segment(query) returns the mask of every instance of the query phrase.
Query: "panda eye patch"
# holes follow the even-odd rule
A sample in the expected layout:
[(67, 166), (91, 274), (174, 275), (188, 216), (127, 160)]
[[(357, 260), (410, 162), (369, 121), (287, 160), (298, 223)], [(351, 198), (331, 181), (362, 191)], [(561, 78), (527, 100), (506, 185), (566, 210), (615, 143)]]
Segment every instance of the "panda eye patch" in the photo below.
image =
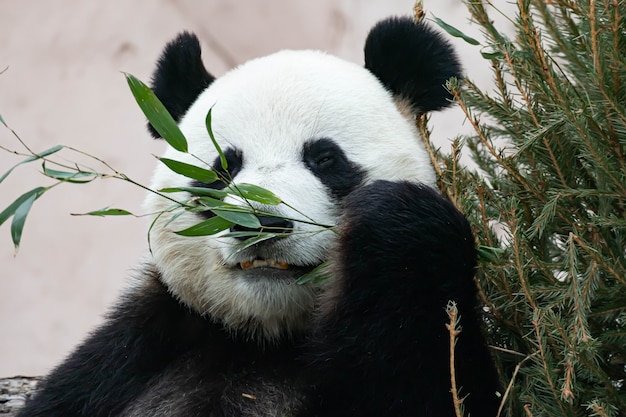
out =
[(304, 144), (302, 155), (302, 160), (307, 168), (328, 188), (333, 196), (340, 198), (345, 196), (362, 183), (364, 178), (364, 171), (355, 163), (349, 160), (341, 148), (331, 139), (323, 138), (321, 139), (312, 140)]
[(224, 170), (221, 165), (221, 161), (218, 155), (212, 165), (213, 169), (217, 172), (219, 177), (225, 180), (233, 179), (238, 173), (240, 171), (243, 164), (242, 152), (240, 150), (232, 148), (228, 148), (224, 153), (225, 158), (227, 162), (228, 168), (227, 170)]

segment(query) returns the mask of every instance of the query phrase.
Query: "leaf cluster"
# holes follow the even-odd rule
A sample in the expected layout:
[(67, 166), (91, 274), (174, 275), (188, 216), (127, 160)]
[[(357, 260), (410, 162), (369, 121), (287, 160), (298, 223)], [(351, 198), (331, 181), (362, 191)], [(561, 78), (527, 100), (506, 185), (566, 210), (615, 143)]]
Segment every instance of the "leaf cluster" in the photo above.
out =
[[(332, 226), (317, 223), (283, 201), (271, 191), (252, 184), (233, 182), (228, 171), (227, 160), (214, 135), (211, 124), (212, 108), (208, 112), (206, 118), (207, 132), (219, 156), (221, 167), (219, 171), (189, 152), (187, 140), (168, 111), (148, 86), (131, 74), (125, 74), (128, 85), (138, 105), (154, 128), (172, 148), (184, 154), (188, 154), (197, 160), (198, 165), (167, 158), (156, 158), (172, 171), (187, 178), (206, 184), (221, 181), (229, 185), (222, 189), (215, 189), (208, 187), (176, 187), (154, 190), (133, 180), (123, 173), (116, 170), (103, 160), (73, 148), (58, 145), (39, 153), (33, 152), (0, 116), (0, 122), (10, 130), (27, 152), (19, 152), (2, 146), (1, 150), (27, 157), (12, 167), (0, 177), (0, 183), (21, 165), (41, 160), (43, 175), (56, 181), (52, 186), (37, 187), (24, 193), (0, 213), (0, 226), (12, 216), (11, 231), (12, 239), (17, 253), (21, 240), (26, 218), (34, 202), (46, 192), (61, 183), (86, 184), (98, 178), (114, 178), (129, 182), (143, 189), (169, 199), (173, 204), (171, 208), (161, 213), (152, 213), (155, 217), (150, 230), (163, 215), (170, 215), (173, 220), (185, 211), (213, 213), (209, 218), (183, 230), (176, 231), (180, 236), (191, 237), (212, 235), (232, 229), (234, 225), (242, 226), (248, 231), (232, 231), (221, 235), (225, 237), (246, 238), (234, 248), (235, 253), (266, 240), (284, 237), (285, 231), (262, 227), (258, 216), (278, 216), (278, 214), (266, 212), (250, 202), (255, 202), (263, 206), (274, 206), (283, 204), (302, 216), (298, 221), (317, 225), (329, 230)], [(73, 163), (68, 164), (49, 157), (64, 149), (86, 156), (104, 165), (110, 172), (105, 173)], [(124, 209), (107, 207), (82, 214), (94, 216), (121, 216), (134, 214)], [(325, 274), (325, 264), (301, 277), (298, 283), (319, 282)], [(246, 203), (242, 205), (228, 204), (224, 200), (229, 194)], [(169, 193), (183, 193), (193, 196), (182, 201), (169, 197)], [(49, 168), (52, 164), (56, 169)]]

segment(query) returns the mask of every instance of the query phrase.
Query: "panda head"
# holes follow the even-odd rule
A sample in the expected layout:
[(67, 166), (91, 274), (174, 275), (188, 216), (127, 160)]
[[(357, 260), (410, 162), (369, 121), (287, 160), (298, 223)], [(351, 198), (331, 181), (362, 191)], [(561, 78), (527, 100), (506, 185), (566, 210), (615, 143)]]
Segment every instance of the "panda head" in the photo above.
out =
[[(433, 30), (408, 18), (395, 18), (380, 22), (371, 31), (365, 44), (365, 68), (318, 51), (283, 51), (247, 62), (216, 79), (206, 71), (201, 60), (199, 42), (194, 35), (183, 33), (167, 45), (158, 63), (153, 79), (153, 89), (177, 122), (189, 143), (189, 155), (168, 148), (165, 157), (197, 165), (203, 160), (217, 171), (221, 170), (219, 156), (206, 130), (205, 117), (212, 108), (212, 130), (228, 162), (228, 174), (234, 183), (251, 183), (267, 189), (279, 196), (285, 204), (257, 207), (276, 216), (267, 216), (260, 221), (286, 231), (283, 238), (265, 241), (243, 250), (237, 250), (237, 239), (218, 235), (202, 237), (183, 237), (173, 233), (201, 222), (203, 214), (188, 212), (178, 216), (160, 215), (151, 231), (153, 260), (164, 283), (175, 297), (194, 310), (225, 325), (229, 329), (260, 340), (272, 340), (304, 330), (317, 299), (317, 289), (310, 285), (296, 285), (295, 280), (306, 272), (328, 260), (336, 240), (336, 232), (320, 225), (335, 225), (341, 213), (342, 199), (353, 190), (378, 179), (413, 181), (435, 186), (435, 174), (414, 124), (416, 114), (444, 108), (451, 98), (444, 86), (447, 79), (460, 76), (460, 66), (450, 46)], [(164, 166), (159, 166), (153, 178), (152, 189), (192, 186), (223, 188), (225, 183), (200, 184), (174, 173)], [(171, 209), (171, 201), (151, 194), (147, 200), (148, 209), (155, 212)], [(226, 197), (229, 203), (247, 204), (232, 197)], [(184, 201), (191, 196), (181, 193), (173, 196)]]

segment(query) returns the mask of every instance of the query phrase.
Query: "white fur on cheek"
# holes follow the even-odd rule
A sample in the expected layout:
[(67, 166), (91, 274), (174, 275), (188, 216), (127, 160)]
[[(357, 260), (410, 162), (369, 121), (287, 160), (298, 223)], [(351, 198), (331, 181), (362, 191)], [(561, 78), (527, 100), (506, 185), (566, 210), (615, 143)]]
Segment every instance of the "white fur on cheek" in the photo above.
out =
[(187, 306), (200, 313), (221, 321), (232, 331), (240, 331), (254, 337), (265, 339), (273, 339), (303, 328), (306, 324), (315, 301), (315, 290), (311, 287), (298, 285), (286, 280), (265, 280), (251, 281), (246, 278), (242, 271), (225, 266), (218, 250), (216, 239), (211, 237), (183, 237), (173, 233), (200, 222), (200, 218), (190, 213), (186, 213), (171, 222), (168, 214), (163, 215), (157, 222), (151, 234), (152, 248), (155, 264), (161, 273), (162, 279), (172, 293)]

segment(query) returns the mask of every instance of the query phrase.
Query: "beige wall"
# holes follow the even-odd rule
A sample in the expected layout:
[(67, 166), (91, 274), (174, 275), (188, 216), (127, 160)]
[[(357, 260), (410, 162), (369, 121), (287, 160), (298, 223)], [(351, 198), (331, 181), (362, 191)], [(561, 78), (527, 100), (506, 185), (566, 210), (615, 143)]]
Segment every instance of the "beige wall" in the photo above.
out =
[[(283, 48), (319, 48), (360, 63), (363, 41), (373, 22), (389, 15), (411, 13), (412, 0), (271, 0), (162, 0), (102, 1), (37, 0), (19, 1), (0, 0), (0, 71), (8, 67), (0, 77), (0, 114), (33, 149), (40, 151), (57, 144), (71, 145), (105, 160), (140, 183), (148, 181), (154, 161), (152, 154), (160, 154), (164, 144), (152, 141), (144, 129), (144, 118), (134, 103), (120, 71), (130, 72), (147, 82), (162, 46), (180, 30), (194, 30), (202, 40), (206, 65), (217, 76), (236, 63)], [(27, 221), (20, 253), (14, 258), (8, 223), (0, 227), (0, 376), (40, 374), (50, 369), (97, 324), (124, 284), (126, 277), (146, 251), (146, 219), (73, 217), (69, 213), (83, 212), (108, 206), (122, 207), (141, 214), (142, 191), (120, 181), (100, 180), (88, 185), (58, 187), (37, 201)], [(50, 182), (38, 173), (39, 164), (23, 166), (0, 186), (0, 211), (27, 189)], [(477, 28), (468, 26), (466, 10), (459, 0), (425, 0), (428, 11), (478, 37)], [(458, 112), (449, 111), (435, 118), (435, 136), (443, 143), (464, 129)], [(489, 72), (477, 50), (460, 41), (455, 41), (472, 78), (486, 79)], [(20, 146), (8, 130), (0, 128), (0, 145), (18, 150)], [(0, 150), (0, 168), (2, 172), (19, 160)]]

